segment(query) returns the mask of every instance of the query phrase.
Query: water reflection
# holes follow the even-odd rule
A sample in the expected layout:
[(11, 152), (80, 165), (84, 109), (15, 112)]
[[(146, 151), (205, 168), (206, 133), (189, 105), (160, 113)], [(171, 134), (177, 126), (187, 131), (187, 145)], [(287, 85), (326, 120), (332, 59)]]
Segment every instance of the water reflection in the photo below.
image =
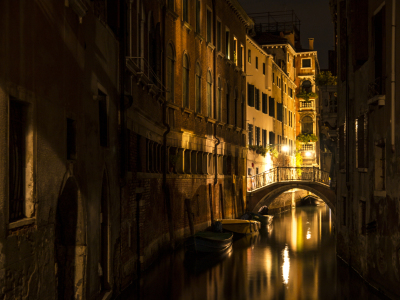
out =
[[(121, 299), (268, 299), (360, 299), (356, 295), (363, 295), (363, 299), (377, 299), (362, 282), (357, 276), (353, 276), (348, 268), (338, 267), (335, 251), (334, 234), (332, 228), (332, 216), (329, 208), (324, 206), (316, 207), (303, 207), (275, 216), (273, 225), (263, 230), (258, 234), (247, 236), (234, 242), (232, 248), (218, 256), (191, 257), (183, 252), (179, 251), (165, 257), (143, 276), (142, 280), (125, 292)], [(358, 288), (354, 291), (353, 286)], [(358, 281), (356, 284), (351, 281)]]

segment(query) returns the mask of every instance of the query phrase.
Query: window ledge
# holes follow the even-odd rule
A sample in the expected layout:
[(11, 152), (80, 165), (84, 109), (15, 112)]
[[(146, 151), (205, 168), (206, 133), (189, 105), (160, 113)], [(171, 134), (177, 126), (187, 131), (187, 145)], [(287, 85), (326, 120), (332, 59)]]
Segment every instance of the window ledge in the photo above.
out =
[(225, 54), (224, 54), (220, 51), (218, 51), (217, 55), (222, 58), (225, 58)]
[(185, 21), (182, 21), (182, 27), (186, 27), (188, 32), (192, 31), (193, 29), (191, 25)]
[(209, 118), (211, 117), (206, 117), (205, 120), (206, 118), (206, 122), (212, 123), (215, 124), (217, 120), (215, 119)]
[(246, 77), (248, 75), (243, 71), (241, 74), (241, 76)]
[(179, 106), (172, 102), (168, 101), (167, 101), (166, 105), (168, 106), (166, 107), (169, 107), (175, 110), (179, 110), (180, 108)]
[(171, 16), (174, 22), (175, 21), (179, 18), (178, 14), (173, 11), (172, 10), (167, 8), (166, 11), (168, 16), (169, 14), (170, 18)]
[(25, 226), (30, 225), (35, 223), (36, 219), (34, 218), (26, 218), (10, 223), (9, 224), (9, 229), (14, 229), (16, 228)]
[(241, 67), (237, 66), (235, 67), (235, 71), (240, 72), (241, 71)]
[(195, 34), (195, 38), (199, 39), (200, 43), (202, 43), (204, 39), (202, 35), (196, 32)]
[(194, 111), (188, 108), (181, 108), (182, 114), (182, 116), (185, 112), (186, 113), (190, 115), (190, 114), (194, 113)]
[(207, 47), (211, 48), (213, 52), (215, 50), (215, 46), (210, 42), (207, 42)]
[(363, 173), (367, 173), (368, 172), (368, 168), (358, 168), (358, 172)]
[(368, 104), (375, 105), (377, 104), (379, 106), (384, 106), (385, 104), (385, 95), (377, 95), (369, 99), (368, 100)]
[(201, 122), (204, 118), (205, 120), (205, 116), (199, 113), (194, 113), (195, 118), (199, 118), (199, 122)]
[(243, 129), (239, 127), (235, 127), (235, 129), (238, 133), (239, 132)]
[(374, 196), (381, 197), (386, 197), (386, 191), (384, 190), (374, 190)]
[(226, 61), (226, 64), (231, 65), (235, 64), (233, 63), (235, 62), (229, 59), (230, 58), (225, 57)]

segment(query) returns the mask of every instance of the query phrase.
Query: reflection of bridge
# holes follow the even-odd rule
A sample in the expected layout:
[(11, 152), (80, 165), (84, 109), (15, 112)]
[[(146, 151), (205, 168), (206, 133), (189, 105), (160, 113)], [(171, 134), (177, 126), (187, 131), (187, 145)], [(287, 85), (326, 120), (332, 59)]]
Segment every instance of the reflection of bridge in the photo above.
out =
[(248, 178), (247, 185), (247, 209), (251, 211), (257, 211), (262, 205), (268, 205), (279, 195), (286, 191), (294, 188), (307, 190), (315, 194), (325, 201), (334, 212), (336, 208), (336, 196), (333, 190), (330, 189), (329, 182), (329, 173), (323, 171), (316, 167), (278, 167)]

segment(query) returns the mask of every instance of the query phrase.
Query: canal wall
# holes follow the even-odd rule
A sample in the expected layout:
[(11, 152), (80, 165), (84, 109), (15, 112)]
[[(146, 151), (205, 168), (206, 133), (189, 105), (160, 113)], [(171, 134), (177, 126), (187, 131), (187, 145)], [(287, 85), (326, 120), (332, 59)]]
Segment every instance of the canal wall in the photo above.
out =
[(300, 190), (296, 190), (294, 191), (290, 191), (283, 193), (279, 196), (274, 199), (272, 203), (268, 206), (269, 210), (269, 214), (277, 214), (285, 211), (290, 209), (291, 206), (296, 205), (296, 203), (300, 201), (301, 198), (305, 196), (309, 193), (308, 191)]

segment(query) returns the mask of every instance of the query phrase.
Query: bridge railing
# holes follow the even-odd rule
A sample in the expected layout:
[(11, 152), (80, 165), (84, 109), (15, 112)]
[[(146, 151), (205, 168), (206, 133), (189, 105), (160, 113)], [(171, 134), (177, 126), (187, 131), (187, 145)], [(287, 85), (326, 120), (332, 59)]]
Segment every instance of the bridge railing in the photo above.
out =
[(329, 186), (329, 173), (321, 170), (316, 167), (277, 167), (266, 171), (247, 178), (247, 191), (253, 191), (257, 189), (261, 188), (274, 183), (281, 182), (299, 181), (304, 182), (318, 182)]

